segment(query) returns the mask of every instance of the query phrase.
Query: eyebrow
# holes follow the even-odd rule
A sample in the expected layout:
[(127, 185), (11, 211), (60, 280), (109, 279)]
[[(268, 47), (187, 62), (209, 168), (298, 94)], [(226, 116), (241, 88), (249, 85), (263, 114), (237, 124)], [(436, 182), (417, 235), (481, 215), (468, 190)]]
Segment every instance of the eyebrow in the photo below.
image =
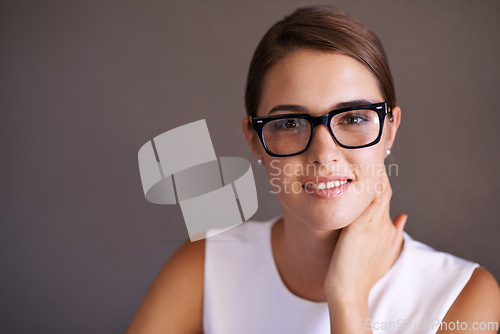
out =
[(301, 112), (308, 112), (308, 110), (306, 107), (298, 105), (279, 105), (274, 107), (269, 111), (268, 115), (278, 111), (282, 111)]
[[(279, 105), (274, 107), (269, 111), (268, 115), (270, 115), (275, 112), (280, 111), (300, 112), (304, 113), (309, 111), (307, 107), (299, 105), (293, 105), (289, 104), (291, 105)], [(343, 102), (337, 104), (331, 107), (330, 111), (338, 109), (354, 107), (364, 105), (373, 104), (371, 103), (374, 103), (364, 99), (357, 99), (359, 100), (355, 100)]]

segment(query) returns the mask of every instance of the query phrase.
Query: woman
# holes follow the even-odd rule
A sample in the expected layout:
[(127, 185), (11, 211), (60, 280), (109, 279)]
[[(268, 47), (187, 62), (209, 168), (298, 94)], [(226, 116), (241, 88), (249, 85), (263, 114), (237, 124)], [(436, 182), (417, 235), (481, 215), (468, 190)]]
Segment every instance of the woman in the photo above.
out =
[(246, 92), (246, 106), (249, 117), (243, 121), (243, 132), (255, 157), (267, 170), (273, 190), (282, 205), (283, 217), (264, 223), (248, 222), (212, 238), (183, 245), (167, 263), (150, 290), (127, 333), (369, 333), (374, 332), (467, 333), (465, 326), (473, 332), (496, 333), (496, 329), (478, 328), (480, 324), (500, 321), (500, 290), (493, 276), (476, 264), (432, 249), (411, 239), (403, 230), (407, 216), (399, 215), (392, 221), (389, 215), (391, 191), (383, 161), (390, 153), (401, 119), (401, 111), (396, 103), (392, 79), (383, 49), (377, 37), (364, 25), (342, 12), (326, 5), (299, 9), (270, 28), (257, 48), (250, 66)]

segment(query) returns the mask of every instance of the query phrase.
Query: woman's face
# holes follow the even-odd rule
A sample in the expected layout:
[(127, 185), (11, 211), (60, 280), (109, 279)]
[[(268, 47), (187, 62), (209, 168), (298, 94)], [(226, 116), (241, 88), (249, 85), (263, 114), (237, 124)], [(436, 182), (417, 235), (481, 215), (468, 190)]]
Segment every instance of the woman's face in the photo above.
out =
[[(318, 230), (330, 230), (343, 228), (360, 215), (373, 199), (383, 180), (386, 151), (391, 148), (400, 120), (400, 108), (394, 108), (392, 122), (386, 117), (381, 141), (375, 145), (359, 149), (346, 149), (338, 146), (324, 124), (317, 126), (308, 149), (299, 155), (288, 157), (272, 157), (267, 154), (258, 139), (255, 131), (248, 129), (245, 120), (243, 126), (245, 134), (255, 156), (262, 160), (267, 170), (273, 192), (277, 196), (283, 207), (285, 217), (292, 217)], [(367, 104), (384, 102), (377, 79), (367, 67), (353, 58), (335, 53), (301, 49), (293, 52), (272, 68), (266, 75), (257, 116), (267, 116), (272, 109), (278, 106), (291, 105), (297, 106), (313, 116), (320, 116), (347, 104)], [(289, 110), (272, 111), (271, 115), (297, 112)], [(322, 182), (328, 190), (314, 189), (323, 187)]]

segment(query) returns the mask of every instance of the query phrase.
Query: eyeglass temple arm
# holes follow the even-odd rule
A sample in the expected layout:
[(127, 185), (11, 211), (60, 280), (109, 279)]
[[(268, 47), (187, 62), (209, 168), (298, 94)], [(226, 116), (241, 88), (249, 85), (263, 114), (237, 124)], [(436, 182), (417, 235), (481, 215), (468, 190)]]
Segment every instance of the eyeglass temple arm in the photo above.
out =
[(252, 116), (248, 116), (248, 122), (249, 120), (248, 125), (248, 127), (252, 129), (254, 129), (253, 118)]

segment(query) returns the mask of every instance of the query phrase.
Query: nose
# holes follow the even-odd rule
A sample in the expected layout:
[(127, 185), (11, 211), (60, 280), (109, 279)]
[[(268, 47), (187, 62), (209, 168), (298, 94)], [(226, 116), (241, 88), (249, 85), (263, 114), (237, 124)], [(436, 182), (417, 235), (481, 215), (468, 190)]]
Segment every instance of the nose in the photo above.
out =
[(315, 164), (323, 165), (327, 165), (331, 163), (336, 162), (341, 158), (341, 147), (337, 143), (326, 126), (324, 125), (320, 125), (315, 127), (314, 133), (311, 139), (310, 145), (306, 151), (308, 163)]

